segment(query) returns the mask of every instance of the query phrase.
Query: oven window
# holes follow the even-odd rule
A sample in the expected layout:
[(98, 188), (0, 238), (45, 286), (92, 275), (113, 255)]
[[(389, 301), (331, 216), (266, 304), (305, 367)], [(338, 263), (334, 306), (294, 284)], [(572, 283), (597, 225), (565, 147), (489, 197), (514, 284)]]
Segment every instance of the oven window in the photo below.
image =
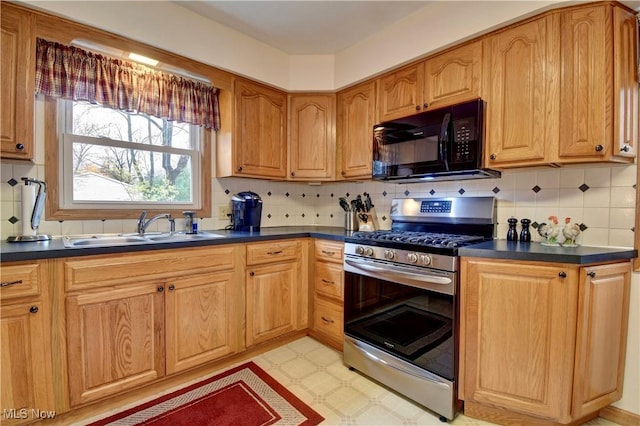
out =
[(357, 339), (370, 344), (441, 376), (453, 380), (455, 369), (455, 342), (456, 338), (454, 316), (455, 305), (453, 296), (441, 294), (409, 286), (347, 272), (345, 276), (345, 333)]

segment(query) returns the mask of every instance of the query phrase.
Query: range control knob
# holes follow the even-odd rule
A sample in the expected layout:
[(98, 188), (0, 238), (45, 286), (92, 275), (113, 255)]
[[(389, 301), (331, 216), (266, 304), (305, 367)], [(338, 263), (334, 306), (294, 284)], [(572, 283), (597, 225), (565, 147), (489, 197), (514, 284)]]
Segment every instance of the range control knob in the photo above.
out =
[(420, 254), (420, 263), (424, 265), (430, 265), (432, 261), (432, 259), (430, 255), (426, 254), (422, 254), (421, 256)]
[(386, 250), (385, 249), (384, 254), (385, 259), (389, 260), (393, 260), (395, 257), (395, 252), (392, 250)]
[(356, 246), (355, 251), (356, 254), (360, 255), (364, 254), (364, 248), (361, 246)]
[(409, 253), (407, 256), (407, 260), (411, 263), (417, 263), (418, 259), (418, 255), (415, 253)]
[(367, 247), (365, 250), (365, 255), (368, 256), (373, 256), (374, 252), (372, 248), (371, 247)]

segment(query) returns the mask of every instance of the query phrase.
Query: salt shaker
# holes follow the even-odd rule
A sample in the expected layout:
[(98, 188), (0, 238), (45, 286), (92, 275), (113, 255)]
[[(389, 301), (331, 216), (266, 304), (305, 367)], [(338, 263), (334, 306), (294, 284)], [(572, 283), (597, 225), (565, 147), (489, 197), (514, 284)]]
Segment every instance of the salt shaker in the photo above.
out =
[(509, 225), (509, 228), (507, 234), (507, 238), (506, 236), (507, 241), (517, 241), (518, 239), (517, 229), (516, 228), (518, 220), (517, 218), (512, 217), (507, 220)]
[(521, 230), (520, 237), (520, 241), (523, 242), (530, 242), (531, 240), (531, 234), (529, 229), (530, 223), (531, 225), (531, 220), (526, 218), (521, 220), (522, 229)]

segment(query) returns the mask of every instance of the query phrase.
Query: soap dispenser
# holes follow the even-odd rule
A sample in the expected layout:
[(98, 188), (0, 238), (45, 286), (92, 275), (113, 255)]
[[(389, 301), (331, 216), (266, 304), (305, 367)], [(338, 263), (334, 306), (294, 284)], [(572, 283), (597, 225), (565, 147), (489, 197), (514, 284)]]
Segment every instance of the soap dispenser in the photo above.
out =
[(191, 211), (182, 211), (185, 221), (185, 232), (188, 234), (197, 234), (198, 230), (197, 218), (195, 216), (195, 212)]

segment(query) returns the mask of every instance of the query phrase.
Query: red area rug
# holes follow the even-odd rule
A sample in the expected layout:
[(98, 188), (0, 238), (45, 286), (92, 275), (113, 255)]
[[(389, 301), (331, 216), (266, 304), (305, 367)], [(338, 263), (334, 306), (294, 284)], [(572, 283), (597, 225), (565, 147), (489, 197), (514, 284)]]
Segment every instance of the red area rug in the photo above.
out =
[(325, 419), (299, 399), (253, 362), (249, 362), (218, 375), (135, 407), (121, 412), (93, 423), (89, 426), (116, 425), (190, 426), (201, 425), (240, 425), (244, 426), (280, 424), (285, 425), (302, 425), (309, 426), (318, 424)]

